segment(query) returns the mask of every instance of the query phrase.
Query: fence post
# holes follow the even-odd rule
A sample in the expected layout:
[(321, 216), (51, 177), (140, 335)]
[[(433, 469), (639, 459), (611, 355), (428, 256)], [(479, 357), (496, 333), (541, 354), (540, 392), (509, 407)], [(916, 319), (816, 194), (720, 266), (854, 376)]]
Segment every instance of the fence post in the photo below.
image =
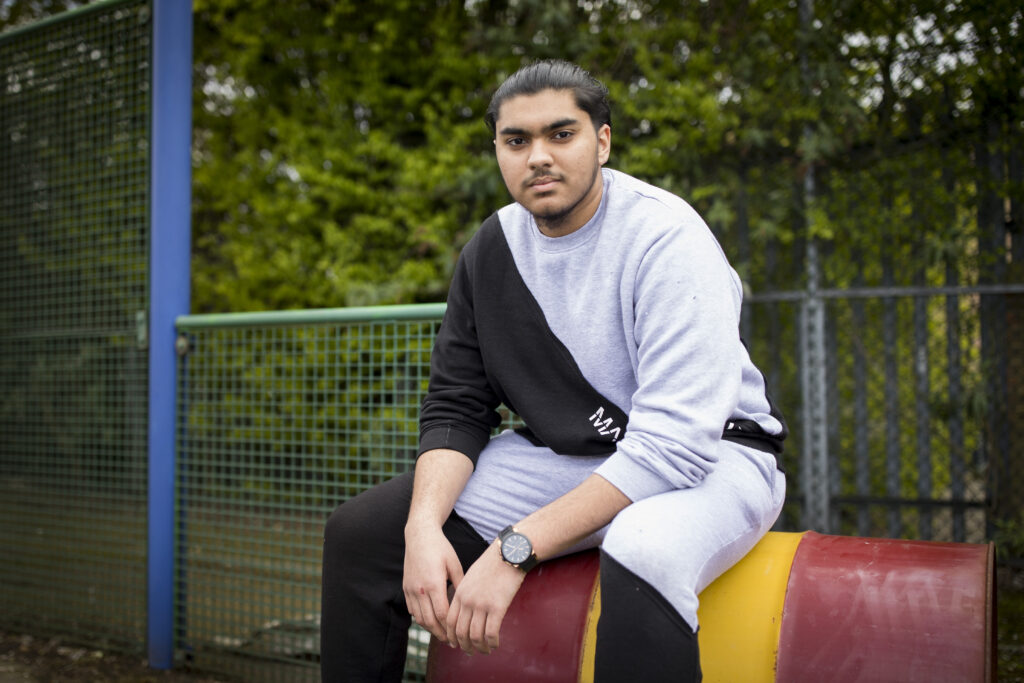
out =
[(825, 322), (824, 300), (812, 290), (802, 302), (800, 324), (802, 415), (802, 430), (803, 450), (801, 468), (801, 480), (804, 497), (803, 526), (825, 533), (830, 532), (830, 495), (826, 379)]
[[(801, 468), (801, 485), (804, 497), (803, 520), (804, 527), (823, 532), (830, 531), (830, 486), (828, 440), (828, 412), (826, 385), (826, 350), (824, 302), (820, 294), (820, 271), (818, 243), (813, 224), (812, 211), (816, 198), (816, 159), (808, 152), (802, 190), (806, 231), (805, 266), (807, 275), (806, 294), (801, 306), (800, 329), (803, 453)], [(807, 44), (813, 35), (814, 13), (813, 0), (799, 0), (798, 9), (801, 37), (799, 59), (804, 96), (809, 96), (812, 80)], [(802, 133), (804, 152), (814, 148), (813, 141), (815, 134), (810, 124), (805, 124)]]
[(174, 646), (175, 450), (176, 318), (190, 311), (190, 271), (192, 0), (153, 0), (152, 27), (151, 139), (150, 156), (149, 359), (148, 504), (147, 654), (150, 667), (165, 669), (172, 667)]

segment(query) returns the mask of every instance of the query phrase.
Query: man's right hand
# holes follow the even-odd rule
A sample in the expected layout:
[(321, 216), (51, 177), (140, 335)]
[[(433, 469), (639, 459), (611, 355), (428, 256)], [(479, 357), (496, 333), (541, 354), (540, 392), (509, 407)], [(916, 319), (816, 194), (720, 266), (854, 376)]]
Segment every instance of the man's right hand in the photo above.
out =
[(442, 527), (473, 471), (473, 462), (460, 452), (448, 449), (434, 449), (421, 454), (416, 464), (414, 486), (409, 515), (405, 530), (406, 547), (404, 560), (403, 589), (409, 611), (418, 624), (442, 641), (447, 642), (446, 622), (449, 606), (447, 587), (449, 581), (457, 587), (463, 576), (461, 564), (453, 547), (442, 531)]
[(405, 529), (406, 545), (404, 562), (403, 589), (409, 611), (415, 621), (441, 641), (447, 642), (446, 620), (449, 608), (448, 581), (457, 587), (463, 578), (463, 571), (455, 550), (440, 528), (432, 525), (410, 525)]

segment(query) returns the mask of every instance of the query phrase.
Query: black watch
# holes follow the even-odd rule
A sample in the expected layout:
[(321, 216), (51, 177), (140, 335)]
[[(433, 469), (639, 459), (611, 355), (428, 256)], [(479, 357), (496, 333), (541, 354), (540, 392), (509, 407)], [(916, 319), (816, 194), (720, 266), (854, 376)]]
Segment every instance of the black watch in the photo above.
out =
[(501, 531), (499, 535), (501, 556), (506, 563), (525, 572), (529, 572), (538, 562), (538, 558), (534, 552), (532, 544), (526, 536), (516, 530), (510, 525)]

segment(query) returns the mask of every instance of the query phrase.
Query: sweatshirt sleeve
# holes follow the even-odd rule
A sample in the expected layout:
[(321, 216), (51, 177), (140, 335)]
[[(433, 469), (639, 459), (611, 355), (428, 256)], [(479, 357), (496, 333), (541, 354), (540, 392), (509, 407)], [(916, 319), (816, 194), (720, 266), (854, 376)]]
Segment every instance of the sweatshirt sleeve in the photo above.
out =
[(741, 291), (739, 281), (709, 229), (695, 212), (683, 225), (665, 232), (642, 255), (631, 290), (622, 292), (624, 306), (631, 304), (638, 387), (633, 396), (627, 432), (614, 454), (596, 471), (634, 501), (663, 492), (698, 485), (715, 465), (724, 426), (738, 402), (744, 353), (738, 330)]
[(501, 419), (497, 411), (500, 402), (488, 381), (480, 351), (474, 319), (469, 260), (473, 251), (469, 244), (459, 258), (449, 292), (447, 307), (431, 354), (431, 368), (428, 392), (423, 400), (420, 415), (420, 441), (418, 454), (437, 448), (453, 449), (466, 455), (475, 464), (480, 452), (488, 441), (492, 430), (499, 425)]

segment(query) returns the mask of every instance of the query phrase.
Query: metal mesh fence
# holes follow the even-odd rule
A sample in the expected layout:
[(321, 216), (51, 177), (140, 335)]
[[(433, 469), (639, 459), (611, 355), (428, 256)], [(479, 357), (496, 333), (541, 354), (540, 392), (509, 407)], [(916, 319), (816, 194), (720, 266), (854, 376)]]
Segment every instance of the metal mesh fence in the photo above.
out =
[(829, 439), (835, 454), (831, 464), (832, 526), (839, 532), (879, 536), (982, 542), (986, 537), (986, 444), (984, 424), (986, 374), (992, 370), (982, 366), (977, 297), (963, 296), (920, 296), (835, 300), (830, 302), (829, 357)]
[[(413, 306), (423, 312), (418, 318), (377, 322), (347, 314), (347, 322), (282, 325), (269, 313), (259, 322), (239, 326), (228, 316), (192, 316), (179, 326), (187, 335), (188, 351), (180, 376), (179, 509), (180, 513), (178, 649), (195, 665), (252, 680), (316, 680), (318, 650), (319, 571), (323, 521), (338, 502), (411, 467), (417, 443), (417, 414), (429, 375), (429, 353), (441, 312)], [(755, 298), (746, 306), (743, 324), (749, 346), (792, 430), (784, 461), (791, 489), (777, 529), (808, 529), (807, 510), (812, 503), (829, 511), (825, 525), (809, 525), (833, 533), (982, 543), (990, 537), (991, 481), (998, 460), (1008, 458), (1007, 402), (991, 398), (1008, 392), (1007, 374), (998, 360), (1007, 328), (997, 314), (1018, 295), (1011, 291), (960, 288), (947, 291), (827, 292), (821, 297), (826, 426), (822, 470), (811, 467), (804, 390), (808, 359), (801, 356), (808, 307), (802, 294)], [(425, 663), (427, 634), (413, 629), (406, 678), (418, 681)]]
[(139, 651), (143, 647), (146, 621), (146, 356), (136, 329), (144, 321), (147, 295), (150, 12), (146, 2), (110, 2), (37, 27), (0, 36), (0, 548), (0, 628), (67, 635), (100, 646)]
[[(429, 378), (429, 357), (441, 307), (419, 307), (420, 319), (306, 324), (264, 324), (200, 328), (180, 323), (188, 349), (181, 367), (178, 395), (180, 422), (178, 488), (179, 532), (176, 641), (179, 654), (197, 667), (238, 676), (246, 681), (318, 680), (320, 569), (323, 525), (332, 509), (351, 496), (410, 468), (417, 448), (419, 404)], [(408, 663), (410, 681), (425, 670), (427, 633), (412, 629)]]
[[(1014, 481), (1019, 481), (1019, 439), (1013, 426), (1023, 413), (1019, 392), (1022, 364), (1010, 350), (1015, 310), (1024, 294), (1010, 287), (971, 288), (835, 291), (824, 293), (823, 356), (820, 360), (825, 389), (823, 404), (807, 411), (801, 377), (817, 370), (800, 353), (801, 316), (808, 310), (803, 296), (751, 301), (746, 308), (745, 327), (758, 329), (750, 349), (785, 411), (791, 431), (785, 458), (790, 485), (782, 525), (792, 528), (815, 528), (833, 533), (964, 542), (984, 542), (992, 537), (995, 525), (1021, 508)], [(823, 444), (808, 443), (807, 415), (824, 417)], [(809, 518), (808, 506), (824, 508), (828, 516), (821, 523)]]

